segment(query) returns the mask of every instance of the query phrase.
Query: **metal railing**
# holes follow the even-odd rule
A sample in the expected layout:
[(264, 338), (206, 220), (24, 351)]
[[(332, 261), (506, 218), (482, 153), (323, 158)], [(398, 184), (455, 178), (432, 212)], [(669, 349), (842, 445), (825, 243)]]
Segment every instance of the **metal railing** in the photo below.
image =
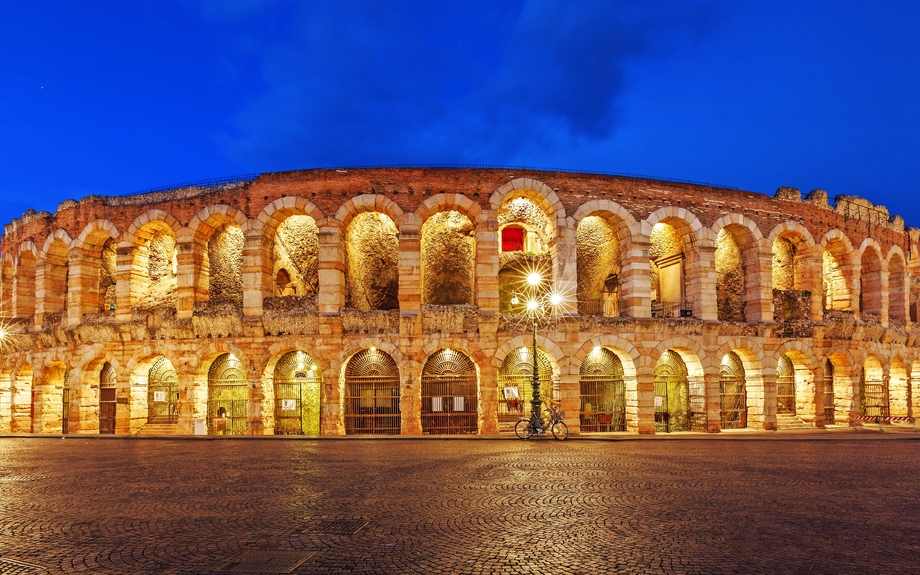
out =
[(651, 304), (651, 314), (653, 318), (671, 318), (692, 317), (692, 310), (687, 302), (671, 302), (653, 301)]

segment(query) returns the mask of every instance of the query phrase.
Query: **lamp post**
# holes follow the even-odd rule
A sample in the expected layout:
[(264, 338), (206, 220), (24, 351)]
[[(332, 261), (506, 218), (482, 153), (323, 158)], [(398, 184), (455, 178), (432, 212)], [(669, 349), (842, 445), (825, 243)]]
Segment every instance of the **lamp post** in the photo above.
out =
[(545, 315), (550, 306), (554, 307), (561, 303), (561, 297), (557, 294), (541, 294), (539, 288), (542, 282), (542, 276), (536, 272), (532, 272), (527, 276), (528, 294), (522, 294), (515, 291), (511, 301), (512, 305), (519, 305), (522, 298), (526, 298), (525, 307), (525, 313), (531, 322), (532, 334), (532, 378), (531, 421), (534, 429), (543, 429), (544, 423), (541, 415), (542, 397), (541, 399), (537, 354), (537, 319)]

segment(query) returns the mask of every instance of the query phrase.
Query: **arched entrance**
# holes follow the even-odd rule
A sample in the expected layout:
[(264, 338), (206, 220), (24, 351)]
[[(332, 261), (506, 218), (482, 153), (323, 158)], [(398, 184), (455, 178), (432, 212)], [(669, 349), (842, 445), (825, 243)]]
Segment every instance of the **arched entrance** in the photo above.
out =
[(170, 361), (166, 358), (161, 356), (154, 363), (148, 373), (148, 396), (147, 400), (148, 412), (147, 424), (174, 424), (178, 422), (177, 402), (178, 398), (178, 378), (177, 373)]
[(99, 421), (99, 434), (115, 434), (116, 410), (116, 374), (114, 369), (108, 361), (103, 366), (100, 372)]
[(226, 353), (219, 356), (210, 367), (208, 378), (208, 433), (214, 435), (246, 435), (247, 427), (248, 389), (247, 380), (240, 360), (230, 353)]
[(835, 425), (835, 406), (834, 383), (834, 369), (833, 364), (829, 358), (825, 361), (824, 378), (824, 411), (825, 425)]
[(679, 355), (672, 350), (666, 350), (656, 364), (654, 372), (654, 394), (655, 426), (656, 432), (690, 431), (692, 427), (690, 405), (688, 371), (686, 365)]
[(478, 429), (477, 422), (478, 407), (477, 396), (477, 381), (475, 365), (464, 353), (450, 349), (444, 349), (428, 357), (423, 369), (421, 382), (422, 402), (421, 412), (423, 433), (440, 434), (476, 433)]
[(861, 414), (868, 418), (874, 418), (878, 421), (889, 416), (889, 405), (883, 371), (880, 363), (877, 358), (870, 356), (865, 360), (860, 381), (860, 400)]
[(273, 376), (273, 383), (275, 403), (274, 412), (274, 434), (279, 435), (298, 435), (319, 436), (320, 430), (321, 394), (322, 374), (312, 357), (302, 351), (292, 351), (281, 357), (276, 365)]
[(793, 362), (787, 355), (783, 355), (778, 362), (776, 377), (777, 401), (777, 414), (783, 414), (796, 415), (796, 393), (795, 370)]
[(596, 348), (583, 359), (580, 369), (580, 426), (582, 432), (597, 432), (626, 431), (626, 408), (624, 370), (620, 359), (611, 351), (605, 348)]
[(740, 358), (735, 352), (730, 352), (723, 357), (720, 370), (721, 429), (738, 429), (747, 427), (747, 409), (746, 384), (744, 367)]
[[(501, 429), (510, 430), (521, 417), (529, 416), (531, 407), (533, 364), (532, 351), (525, 346), (512, 351), (506, 356), (498, 372), (498, 422)], [(552, 378), (552, 365), (548, 356), (540, 350), (537, 350), (537, 364), (538, 378), (541, 398), (546, 402), (551, 398)]]
[(348, 362), (345, 372), (345, 434), (399, 434), (401, 430), (399, 372), (396, 362), (386, 353), (374, 347), (357, 353)]

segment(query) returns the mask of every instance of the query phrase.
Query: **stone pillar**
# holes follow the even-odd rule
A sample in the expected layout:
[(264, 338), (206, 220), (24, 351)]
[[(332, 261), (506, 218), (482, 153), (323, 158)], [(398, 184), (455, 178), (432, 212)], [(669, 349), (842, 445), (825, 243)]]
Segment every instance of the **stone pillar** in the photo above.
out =
[(132, 309), (133, 302), (132, 289), (144, 276), (141, 269), (135, 269), (134, 260), (135, 246), (122, 244), (117, 247), (116, 254), (116, 321), (129, 321), (132, 317)]
[(422, 435), (421, 414), (421, 397), (420, 382), (413, 380), (413, 375), (421, 372), (421, 366), (405, 360), (400, 368), (400, 391), (401, 435)]
[(201, 249), (196, 250), (196, 245), (192, 240), (177, 242), (176, 246), (177, 254), (177, 318), (187, 318), (193, 315), (195, 301), (207, 301), (208, 291), (204, 283), (204, 278), (202, 272), (202, 266), (204, 258), (204, 253)]
[(260, 230), (249, 229), (244, 230), (244, 244), (242, 257), (243, 261), (242, 267), (243, 285), (243, 313), (245, 317), (261, 317), (263, 312), (263, 297), (271, 297), (271, 280), (266, 282), (266, 278), (271, 279), (273, 264), (270, 257), (266, 257), (263, 247), (263, 239)]
[(345, 303), (345, 280), (344, 271), (345, 267), (344, 252), (342, 242), (343, 238), (342, 228), (334, 226), (325, 225), (320, 227), (318, 236), (319, 242), (318, 272), (319, 278), (319, 291), (317, 299), (317, 305), (319, 313), (338, 313)]
[(345, 435), (343, 400), (340, 381), (342, 366), (336, 362), (330, 362), (329, 367), (323, 371), (321, 419), (320, 418), (321, 435), (328, 436), (338, 436)]
[(48, 303), (47, 296), (50, 290), (48, 285), (49, 281), (48, 275), (50, 266), (43, 260), (39, 260), (36, 264), (35, 287), (35, 305), (34, 324), (37, 328), (41, 328), (47, 308)]
[(886, 328), (889, 327), (889, 276), (887, 272), (879, 271), (880, 292), (879, 296), (881, 300), (880, 315), (880, 322), (882, 326)]
[(777, 407), (776, 368), (763, 368), (763, 429), (768, 430), (777, 430)]
[(566, 307), (577, 311), (577, 303), (576, 298), (577, 284), (576, 230), (574, 219), (570, 217), (565, 220), (565, 228), (557, 228), (557, 235), (555, 242), (557, 264), (556, 269), (556, 281), (555, 290), (566, 297)]
[(274, 429), (265, 425), (263, 414), (263, 402), (265, 395), (260, 378), (248, 379), (248, 384), (249, 400), (247, 406), (247, 435), (273, 435)]
[(811, 320), (817, 322), (823, 321), (824, 294), (823, 277), (823, 247), (817, 244), (812, 252), (802, 249), (794, 255), (794, 269), (798, 271), (794, 278), (794, 289), (811, 291)]
[(749, 248), (741, 253), (745, 267), (749, 270), (747, 274), (744, 299), (745, 307), (745, 320), (749, 323), (773, 323), (772, 256), (772, 252), (766, 240), (762, 238)]
[(399, 231), (399, 299), (401, 312), (419, 312), (421, 304), (422, 280), (420, 255), (421, 239), (421, 220), (414, 214), (405, 214), (400, 218)]
[(476, 288), (477, 293), (476, 302), (481, 313), (495, 313), (499, 311), (499, 284), (498, 280), (499, 266), (499, 257), (497, 213), (495, 210), (483, 210), (478, 217), (476, 236), (476, 260), (475, 264)]
[[(631, 244), (625, 254), (620, 279), (621, 297), (623, 301), (623, 308), (627, 316), (637, 318), (651, 318), (651, 296), (649, 256), (649, 238), (650, 228), (646, 222), (640, 222), (631, 227), (632, 238)], [(645, 232), (640, 234), (635, 232), (640, 224), (649, 229)]]
[(560, 385), (561, 397), (560, 408), (565, 411), (566, 415), (565, 421), (571, 434), (576, 436), (580, 434), (580, 376), (577, 374), (564, 374), (560, 376)]
[(75, 326), (80, 324), (84, 314), (99, 313), (103, 294), (99, 293), (99, 262), (98, 258), (94, 269), (92, 254), (78, 248), (73, 248), (70, 253), (68, 259), (68, 290), (66, 308), (66, 325)]
[(654, 414), (655, 410), (654, 401), (654, 376), (652, 372), (639, 371), (636, 376), (639, 414), (638, 421), (638, 432), (641, 434), (655, 434), (655, 429)]
[(686, 279), (687, 299), (693, 302), (694, 315), (705, 321), (718, 321), (717, 288), (717, 280), (715, 270), (715, 245), (712, 240), (700, 239), (696, 247), (698, 260), (695, 271), (690, 270)]
[(493, 366), (490, 362), (483, 362), (480, 369), (479, 380), (479, 419), (478, 426), (480, 435), (494, 435), (499, 433), (497, 413), (498, 404), (497, 397), (497, 368)]

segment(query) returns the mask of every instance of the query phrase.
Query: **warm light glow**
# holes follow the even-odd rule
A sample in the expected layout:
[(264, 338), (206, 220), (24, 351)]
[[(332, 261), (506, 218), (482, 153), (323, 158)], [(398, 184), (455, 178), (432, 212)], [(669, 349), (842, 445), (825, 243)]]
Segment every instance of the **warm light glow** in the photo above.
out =
[(298, 366), (298, 370), (303, 370), (305, 366), (304, 365), (301, 361)]
[(314, 364), (312, 365), (311, 365), (310, 369), (311, 371), (315, 371), (317, 368), (318, 367)]
[(562, 301), (562, 296), (558, 294), (555, 293), (550, 296), (550, 302), (554, 305), (559, 305)]
[(593, 349), (593, 353), (595, 354), (599, 354), (601, 350), (601, 347), (599, 346), (595, 346)]
[(539, 305), (537, 301), (535, 300), (529, 300), (527, 303), (527, 309), (531, 311), (535, 310), (537, 309)]
[(5, 330), (4, 329), (0, 329), (0, 339), (1, 339), (5, 338), (7, 334)]
[(376, 347), (372, 346), (370, 348), (371, 353), (372, 352), (376, 352)]
[(514, 305), (518, 305), (520, 302), (519, 298), (517, 296), (513, 296), (511, 303)]
[(541, 283), (542, 279), (541, 275), (537, 272), (533, 272), (528, 275), (527, 280), (530, 285), (535, 286)]

